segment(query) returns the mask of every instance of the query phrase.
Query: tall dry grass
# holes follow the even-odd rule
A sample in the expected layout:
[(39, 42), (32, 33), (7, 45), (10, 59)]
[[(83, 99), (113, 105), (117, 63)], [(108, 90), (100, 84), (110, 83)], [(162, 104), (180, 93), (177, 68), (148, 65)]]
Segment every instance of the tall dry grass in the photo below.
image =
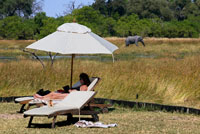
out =
[[(200, 48), (200, 43), (181, 43), (174, 41), (171, 45), (171, 43), (156, 44), (146, 41), (147, 46), (145, 48), (141, 46), (137, 47), (133, 45), (129, 47), (125, 47), (124, 43), (124, 39), (107, 39), (109, 40), (121, 48), (115, 52), (116, 59), (115, 63), (109, 62), (104, 62), (97, 60), (89, 60), (75, 59), (74, 64), (74, 77), (73, 82), (78, 81), (78, 77), (81, 72), (85, 72), (92, 76), (96, 76), (101, 77), (102, 80), (96, 88), (98, 92), (97, 97), (102, 97), (104, 98), (130, 100), (150, 102), (166, 104), (181, 105), (200, 108), (200, 68), (199, 70), (200, 62), (200, 56), (199, 52)], [(21, 60), (8, 62), (0, 62), (0, 96), (8, 96), (31, 95), (41, 88), (52, 90), (58, 89), (67, 84), (69, 84), (70, 72), (70, 59), (56, 60), (52, 69), (50, 63), (46, 61), (46, 68), (42, 70), (41, 64), (36, 61), (25, 58)], [(138, 57), (138, 55), (145, 55), (148, 57)], [(139, 99), (136, 100), (136, 94), (139, 94)], [(155, 57), (151, 57), (151, 55), (155, 55)]]
[(33, 40), (0, 40), (0, 48), (16, 48), (14, 49), (19, 48), (23, 48), (30, 44), (31, 43), (36, 42)]

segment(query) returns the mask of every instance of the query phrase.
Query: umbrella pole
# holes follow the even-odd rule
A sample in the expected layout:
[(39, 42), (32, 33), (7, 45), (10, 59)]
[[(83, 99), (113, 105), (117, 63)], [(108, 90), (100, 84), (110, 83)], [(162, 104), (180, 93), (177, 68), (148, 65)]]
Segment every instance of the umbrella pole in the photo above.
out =
[(73, 62), (75, 55), (76, 54), (72, 54), (71, 65), (71, 73), (70, 84), (70, 88), (72, 88), (72, 84), (73, 74)]

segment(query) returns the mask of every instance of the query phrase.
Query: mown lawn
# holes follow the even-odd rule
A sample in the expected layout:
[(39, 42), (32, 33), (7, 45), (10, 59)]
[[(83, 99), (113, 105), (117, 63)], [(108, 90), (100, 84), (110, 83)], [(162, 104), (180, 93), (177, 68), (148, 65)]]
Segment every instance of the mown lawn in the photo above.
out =
[(133, 134), (131, 133), (138, 134), (200, 134), (200, 117), (196, 115), (183, 114), (175, 113), (171, 113), (156, 111), (146, 111), (144, 110), (140, 111), (135, 109), (125, 108), (115, 106), (113, 111), (105, 114), (100, 114), (100, 121), (106, 124), (113, 123), (117, 123), (118, 126), (113, 128), (78, 128), (73, 125), (66, 125), (62, 122), (67, 118), (62, 116), (57, 119), (58, 123), (55, 129), (48, 128), (51, 124), (52, 119), (47, 119), (46, 117), (42, 118), (35, 118), (32, 123), (47, 124), (41, 128), (41, 124), (35, 128), (27, 128), (27, 123), (28, 125), (29, 118), (23, 118), (23, 116), (15, 112), (19, 110), (19, 104), (9, 103), (0, 103), (0, 133), (3, 134), (20, 134), (18, 133), (25, 134), (37, 134), (41, 133), (46, 134), (67, 133), (76, 134), (83, 134), (87, 133), (94, 134)]

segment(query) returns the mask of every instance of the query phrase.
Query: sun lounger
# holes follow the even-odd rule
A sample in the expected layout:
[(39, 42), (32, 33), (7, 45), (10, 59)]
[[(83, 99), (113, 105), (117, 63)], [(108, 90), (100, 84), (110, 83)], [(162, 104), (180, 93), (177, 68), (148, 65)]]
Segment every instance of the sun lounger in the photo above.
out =
[[(21, 98), (16, 98), (15, 101), (15, 103), (20, 103), (22, 105), (20, 109), (19, 113), (22, 113), (30, 108), (30, 106), (31, 106), (35, 105), (39, 107), (45, 103), (43, 102), (38, 100), (34, 100), (34, 97), (19, 97)], [(95, 77), (91, 77), (90, 79), (91, 83), (88, 87), (88, 91), (93, 91), (95, 86), (98, 82), (100, 79), (101, 78)], [(73, 85), (72, 88), (75, 88), (80, 86), (81, 84), (79, 80), (78, 82)], [(25, 105), (28, 104), (27, 108), (25, 110)]]
[(15, 103), (20, 103), (22, 105), (20, 109), (19, 113), (23, 113), (24, 110), (25, 112), (25, 108), (24, 108), (26, 104), (27, 104), (32, 100), (35, 98), (32, 96), (28, 97), (23, 97), (17, 98), (15, 99)]
[(45, 116), (49, 118), (52, 118), (53, 116), (52, 128), (56, 127), (55, 126), (56, 117), (59, 115), (65, 115), (72, 114), (70, 115), (78, 114), (79, 116), (79, 121), (80, 119), (80, 115), (84, 114), (89, 115), (87, 114), (92, 115), (93, 119), (96, 121), (98, 121), (98, 112), (93, 111), (89, 110), (89, 111), (82, 112), (82, 110), (84, 106), (89, 104), (90, 100), (93, 98), (96, 93), (97, 92), (91, 91), (86, 92), (84, 91), (76, 91), (71, 93), (61, 101), (51, 107), (47, 106), (46, 105), (39, 108), (35, 108), (24, 112), (24, 117), (28, 117), (30, 116), (28, 127), (31, 127), (32, 123), (33, 117), (38, 116)]

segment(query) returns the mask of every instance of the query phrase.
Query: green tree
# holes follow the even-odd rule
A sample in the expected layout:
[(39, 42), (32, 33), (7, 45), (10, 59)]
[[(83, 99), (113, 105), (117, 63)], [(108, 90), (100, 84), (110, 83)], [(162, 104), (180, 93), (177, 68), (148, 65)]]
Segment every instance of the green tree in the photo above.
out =
[(98, 10), (101, 14), (106, 15), (107, 15), (106, 1), (107, 0), (95, 0), (95, 1), (92, 5), (92, 7), (96, 10)]
[(162, 29), (163, 32), (162, 32), (164, 35), (164, 37), (174, 38), (175, 37), (182, 37), (180, 38), (190, 37), (194, 38), (195, 37), (199, 37), (198, 32), (191, 24), (191, 22), (187, 20), (182, 21), (178, 21), (176, 20), (174, 21), (173, 21), (165, 23), (164, 27)]
[(200, 25), (199, 24), (200, 20), (200, 16), (191, 16), (186, 20), (184, 21), (188, 21), (190, 23), (190, 27), (191, 26), (195, 29), (196, 29), (197, 32), (200, 33)]
[(175, 18), (178, 20), (183, 20), (187, 18), (187, 13), (183, 10), (187, 10), (187, 5), (191, 3), (191, 0), (173, 0), (175, 1), (171, 1), (170, 8), (173, 10)]
[(70, 23), (74, 21), (75, 19), (76, 18), (71, 15), (73, 14), (69, 14), (63, 17), (64, 23)]
[(183, 10), (184, 17), (185, 15), (187, 19), (189, 16), (199, 16), (200, 14), (200, 9), (197, 4), (198, 3), (194, 3), (190, 2), (192, 3), (188, 3)]
[(11, 39), (19, 39), (18, 36), (19, 35), (21, 35), (21, 30), (23, 26), (22, 25), (22, 19), (20, 17), (16, 16), (11, 16), (13, 17), (6, 17), (5, 19), (1, 20), (1, 24), (0, 29), (1, 36), (2, 38)]
[(34, 39), (36, 33), (36, 29), (37, 25), (35, 24), (33, 19), (26, 19), (22, 20), (23, 22), (21, 28), (22, 28), (20, 34), (18, 35), (18, 39)]
[(118, 19), (119, 17), (124, 15), (126, 14), (126, 10), (127, 0), (95, 0), (95, 1), (92, 5), (92, 6), (95, 10), (99, 10), (101, 14), (102, 14), (109, 17), (113, 17), (114, 19)]
[(41, 5), (37, 4), (37, 1), (35, 0), (1, 0), (0, 3), (0, 19), (4, 18), (8, 16), (12, 16), (16, 15), (22, 17), (28, 18), (36, 9), (40, 9), (38, 7)]
[(163, 20), (168, 21), (172, 19), (173, 19), (173, 13), (169, 7), (169, 2), (166, 0), (129, 0), (127, 6), (127, 14), (131, 14), (134, 13), (138, 15), (140, 19), (141, 18), (161, 18)]
[(40, 31), (41, 29), (44, 25), (44, 20), (48, 19), (48, 17), (47, 17), (45, 12), (39, 12), (41, 13), (37, 13), (34, 18), (34, 22), (36, 25), (35, 34), (35, 38), (38, 39), (39, 37)]
[(102, 24), (103, 29), (101, 30), (104, 30), (103, 34), (101, 35), (106, 36), (116, 36), (116, 32), (114, 28), (116, 24), (116, 20), (111, 17), (109, 17), (105, 18), (105, 20), (103, 22), (103, 26)]
[(137, 24), (139, 20), (138, 16), (135, 14), (131, 14), (133, 15), (126, 16), (122, 16), (117, 22), (114, 28), (118, 36), (126, 37), (127, 36), (137, 34), (137, 31), (134, 30), (134, 28)]
[(100, 12), (96, 10), (91, 7), (87, 6), (84, 7), (80, 9), (77, 9), (72, 12), (72, 16), (77, 20), (75, 21), (81, 24), (85, 25), (92, 29), (93, 32), (98, 34), (99, 35), (103, 35), (105, 29), (103, 29), (104, 22), (103, 22), (105, 18), (104, 17), (104, 16), (100, 14)]
[(40, 39), (56, 31), (57, 27), (61, 25), (62, 23), (63, 25), (63, 22), (56, 19), (52, 17), (48, 17), (47, 19), (42, 20), (43, 25), (40, 30), (40, 34), (35, 38)]
[(17, 16), (12, 16), (8, 17), (4, 18), (6, 19), (0, 20), (0, 35), (2, 38), (9, 39), (32, 39), (34, 38), (35, 30), (36, 25), (35, 24), (33, 20), (34, 19), (23, 19)]
[(150, 37), (164, 37), (162, 35), (163, 21), (161, 19), (155, 18), (150, 20), (149, 21), (150, 25), (149, 26), (150, 29), (148, 35)]

